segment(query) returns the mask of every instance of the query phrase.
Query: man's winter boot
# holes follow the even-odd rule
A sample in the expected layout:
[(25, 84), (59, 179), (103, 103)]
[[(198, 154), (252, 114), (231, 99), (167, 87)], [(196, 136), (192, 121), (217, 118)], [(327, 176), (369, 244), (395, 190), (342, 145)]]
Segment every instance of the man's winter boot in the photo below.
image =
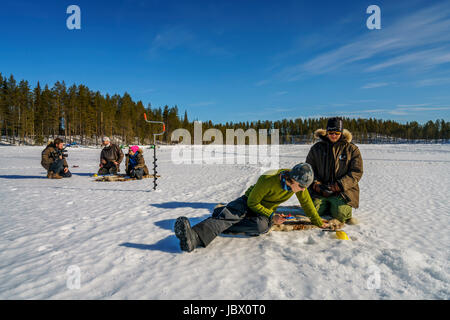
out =
[(62, 179), (63, 177), (57, 173), (53, 173), (53, 178), (51, 179)]
[(193, 230), (191, 228), (189, 221), (186, 217), (178, 217), (175, 223), (174, 229), (176, 237), (180, 240), (180, 246), (181, 250), (189, 252), (193, 251), (193, 250), (202, 243), (197, 233)]
[(62, 179), (62, 175), (61, 177), (59, 174), (52, 172), (54, 171), (49, 171), (47, 177), (50, 179)]
[(349, 219), (346, 221), (346, 224), (352, 225), (356, 225), (360, 223), (359, 222), (356, 218), (353, 217)]

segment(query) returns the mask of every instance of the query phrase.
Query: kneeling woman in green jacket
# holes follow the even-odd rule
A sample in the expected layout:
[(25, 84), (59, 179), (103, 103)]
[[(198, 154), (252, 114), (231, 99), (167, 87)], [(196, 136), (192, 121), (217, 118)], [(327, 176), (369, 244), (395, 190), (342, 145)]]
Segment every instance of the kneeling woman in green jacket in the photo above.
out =
[(307, 189), (314, 179), (313, 167), (306, 163), (300, 163), (290, 170), (286, 169), (273, 170), (260, 176), (256, 184), (250, 187), (243, 196), (229, 203), (224, 207), (216, 208), (211, 217), (204, 220), (191, 228), (189, 221), (185, 216), (177, 218), (174, 228), (175, 233), (180, 242), (180, 246), (183, 251), (191, 252), (197, 247), (206, 247), (216, 237), (221, 233), (245, 233), (249, 235), (259, 235), (268, 231), (273, 224), (282, 224), (286, 219), (282, 216), (274, 213), (278, 206), (289, 199), (295, 193), (304, 211), (314, 225), (324, 228), (328, 228), (328, 224), (323, 222), (317, 212)]

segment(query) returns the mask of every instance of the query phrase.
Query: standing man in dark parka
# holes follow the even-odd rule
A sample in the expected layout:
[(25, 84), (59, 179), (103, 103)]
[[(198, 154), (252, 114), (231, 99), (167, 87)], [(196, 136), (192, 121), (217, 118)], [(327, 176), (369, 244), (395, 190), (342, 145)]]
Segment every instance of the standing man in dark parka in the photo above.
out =
[(352, 141), (352, 134), (348, 130), (343, 128), (343, 120), (339, 118), (329, 118), (326, 130), (322, 129), (317, 129), (314, 136), (320, 140), (313, 145), (308, 154), (306, 160), (312, 167), (314, 171), (314, 181), (309, 188), (315, 206), (320, 216), (329, 214), (340, 221), (352, 224), (357, 223), (356, 219), (352, 218), (352, 208), (359, 208), (359, 182), (363, 174), (363, 161), (359, 148)]

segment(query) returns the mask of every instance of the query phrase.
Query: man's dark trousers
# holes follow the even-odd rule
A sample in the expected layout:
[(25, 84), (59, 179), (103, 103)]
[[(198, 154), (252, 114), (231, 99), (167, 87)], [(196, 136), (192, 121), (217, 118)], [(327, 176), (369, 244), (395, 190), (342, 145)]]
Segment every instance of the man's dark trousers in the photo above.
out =
[(58, 159), (51, 164), (49, 168), (49, 171), (53, 171), (54, 173), (58, 174), (63, 177), (71, 177), (72, 175), (69, 170), (65, 174), (64, 171), (64, 160)]
[(249, 209), (247, 205), (247, 197), (245, 195), (229, 203), (224, 207), (216, 208), (213, 213), (212, 216), (192, 227), (192, 228), (198, 235), (205, 247), (216, 237), (221, 233), (244, 233), (248, 235), (255, 236), (265, 233), (269, 230), (272, 224), (269, 218), (254, 212)]

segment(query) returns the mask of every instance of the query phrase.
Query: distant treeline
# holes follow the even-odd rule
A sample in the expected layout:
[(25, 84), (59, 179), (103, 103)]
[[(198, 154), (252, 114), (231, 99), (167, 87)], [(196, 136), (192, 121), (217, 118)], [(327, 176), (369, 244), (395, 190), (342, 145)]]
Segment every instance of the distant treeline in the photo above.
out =
[[(178, 106), (153, 108), (148, 104), (146, 108), (142, 101), (135, 102), (127, 92), (122, 95), (103, 95), (98, 91), (92, 91), (84, 85), (73, 85), (68, 88), (64, 82), (56, 82), (51, 89), (48, 85), (43, 86), (38, 82), (35, 88), (31, 88), (28, 81), (21, 80), (18, 84), (12, 74), (8, 79), (0, 74), (0, 130), (2, 138), (7, 139), (10, 143), (41, 144), (58, 136), (65, 137), (67, 142), (76, 142), (82, 144), (99, 144), (102, 136), (110, 136), (118, 143), (129, 144), (133, 143), (144, 144), (153, 142), (153, 133), (161, 132), (161, 126), (147, 124), (142, 116), (145, 112), (150, 120), (163, 121), (166, 125), (166, 133), (157, 140), (163, 143), (170, 143), (170, 136), (175, 129), (182, 128), (189, 130), (193, 136), (194, 122), (188, 120), (187, 112), (180, 116)], [(429, 121), (424, 124), (420, 124), (414, 121), (403, 124), (397, 122), (373, 119), (356, 119), (344, 118), (344, 125), (353, 135), (356, 142), (374, 143), (381, 142), (447, 142), (450, 138), (450, 123), (443, 120)], [(221, 130), (225, 139), (225, 129), (279, 129), (280, 143), (308, 143), (312, 141), (313, 133), (316, 129), (326, 127), (327, 118), (311, 119), (303, 119), (299, 118), (294, 120), (262, 121), (214, 124), (210, 121), (202, 123), (203, 130), (214, 128)]]

